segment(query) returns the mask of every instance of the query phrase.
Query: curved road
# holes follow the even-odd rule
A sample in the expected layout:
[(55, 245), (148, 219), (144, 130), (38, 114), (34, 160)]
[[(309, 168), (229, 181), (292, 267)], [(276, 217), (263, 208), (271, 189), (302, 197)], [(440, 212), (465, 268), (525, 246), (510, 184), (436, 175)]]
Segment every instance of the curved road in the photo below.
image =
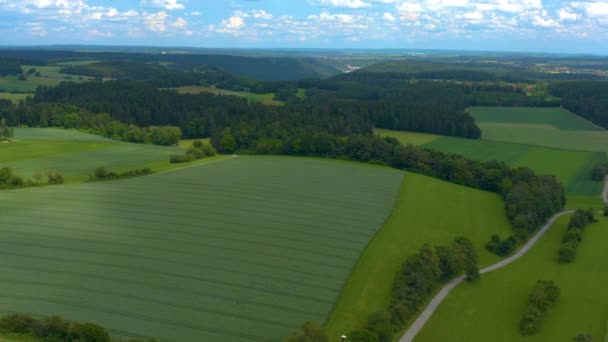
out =
[[(466, 279), (464, 275), (454, 279), (444, 286), (440, 291), (431, 301), (406, 332), (399, 342), (411, 342), (423, 327), (440, 304), (447, 296), (451, 291)], [(517, 253), (495, 264), (489, 266), (480, 270), (480, 273), (483, 274), (497, 270), (506, 266), (525, 255), (552, 226), (556, 220), (563, 216), (575, 211), (569, 210), (557, 214), (550, 219), (527, 243), (524, 247), (520, 249)], [(608, 175), (605, 180), (604, 187), (602, 193), (602, 201), (608, 206)]]

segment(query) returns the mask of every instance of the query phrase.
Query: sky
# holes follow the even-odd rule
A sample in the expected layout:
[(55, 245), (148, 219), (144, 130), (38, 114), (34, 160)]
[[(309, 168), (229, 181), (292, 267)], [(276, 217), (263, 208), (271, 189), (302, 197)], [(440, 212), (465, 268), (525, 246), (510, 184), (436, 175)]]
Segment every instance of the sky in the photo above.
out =
[(386, 48), (497, 51), (521, 51), (608, 54), (608, 1), (528, 0), (0, 0), (0, 45), (94, 44), (107, 45), (183, 46), (219, 48)]

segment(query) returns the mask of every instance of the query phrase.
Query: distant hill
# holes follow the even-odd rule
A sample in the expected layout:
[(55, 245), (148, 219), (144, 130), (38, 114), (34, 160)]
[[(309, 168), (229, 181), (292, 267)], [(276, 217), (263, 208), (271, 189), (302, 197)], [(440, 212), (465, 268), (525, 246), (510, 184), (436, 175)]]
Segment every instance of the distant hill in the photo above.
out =
[(61, 50), (13, 49), (0, 49), (0, 57), (19, 59), (33, 65), (44, 65), (53, 64), (58, 62), (92, 60), (104, 62), (136, 62), (159, 63), (165, 65), (169, 68), (184, 71), (190, 71), (212, 67), (221, 69), (235, 75), (262, 80), (296, 80), (308, 78), (325, 78), (343, 72), (330, 62), (323, 59), (304, 57), (250, 57), (229, 55), (197, 54), (144, 53), (83, 51)]

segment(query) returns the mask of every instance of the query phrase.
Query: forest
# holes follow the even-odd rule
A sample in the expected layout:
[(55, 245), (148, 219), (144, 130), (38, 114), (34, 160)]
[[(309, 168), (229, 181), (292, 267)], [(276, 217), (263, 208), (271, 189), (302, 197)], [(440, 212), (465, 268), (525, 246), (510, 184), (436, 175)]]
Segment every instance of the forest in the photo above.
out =
[(552, 95), (562, 98), (563, 107), (604, 128), (608, 128), (608, 81), (570, 81), (568, 82), (558, 82), (550, 84), (549, 91)]

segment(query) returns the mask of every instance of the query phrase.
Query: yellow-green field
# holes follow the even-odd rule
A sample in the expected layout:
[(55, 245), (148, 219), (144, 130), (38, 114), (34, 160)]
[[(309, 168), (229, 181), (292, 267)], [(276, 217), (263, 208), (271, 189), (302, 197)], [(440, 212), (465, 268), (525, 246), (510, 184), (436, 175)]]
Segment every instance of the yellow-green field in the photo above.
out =
[(37, 72), (41, 72), (39, 77), (35, 73), (28, 76), (26, 80), (19, 80), (19, 76), (15, 75), (0, 77), (0, 92), (10, 92), (14, 91), (21, 92), (33, 92), (40, 86), (55, 86), (64, 81), (82, 82), (90, 79), (88, 77), (71, 75), (60, 73), (61, 66), (46, 66), (24, 65), (23, 64), (22, 69), (25, 73), (32, 68), (35, 68)]
[(213, 87), (191, 86), (183, 86), (185, 87), (174, 88), (178, 93), (183, 94), (189, 94), (212, 93), (218, 95), (228, 95), (242, 97), (254, 102), (259, 102), (268, 105), (283, 105), (283, 102), (274, 100), (275, 93), (258, 94), (249, 92), (237, 92), (228, 90), (220, 89)]
[(28, 97), (33, 97), (33, 94), (29, 93), (25, 93), (23, 94), (21, 93), (17, 94), (4, 92), (0, 92), (0, 99), (1, 99), (9, 100), (16, 104), (24, 100)]

